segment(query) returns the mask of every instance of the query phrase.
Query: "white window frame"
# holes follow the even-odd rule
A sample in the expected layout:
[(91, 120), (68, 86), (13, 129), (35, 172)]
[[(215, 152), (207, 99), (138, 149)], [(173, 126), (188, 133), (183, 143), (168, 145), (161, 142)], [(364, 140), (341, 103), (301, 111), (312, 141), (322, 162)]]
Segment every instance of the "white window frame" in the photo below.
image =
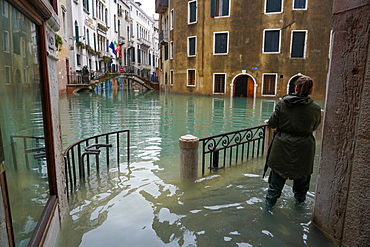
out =
[(307, 10), (308, 2), (308, 0), (304, 0), (306, 1), (305, 8), (294, 8), (294, 4), (295, 0), (291, 1), (293, 2), (292, 5), (292, 9), (295, 10)]
[[(197, 54), (197, 36), (190, 36), (188, 37), (187, 46), (187, 56), (190, 57), (195, 57)], [(196, 54), (192, 55), (189, 53), (190, 43), (190, 39), (191, 39), (194, 38), (195, 40), (195, 53)]]
[(174, 28), (174, 9), (171, 9), (170, 14), (170, 30), (173, 30)]
[(10, 53), (10, 39), (9, 32), (5, 30), (3, 32), (3, 51), (7, 53)]
[[(187, 84), (187, 87), (196, 87), (196, 69), (187, 69), (187, 82), (186, 80)], [(189, 71), (194, 71), (194, 78), (195, 76), (194, 81), (194, 85), (190, 85), (188, 84), (189, 80)]]
[[(198, 18), (197, 17), (197, 11), (198, 7), (197, 0), (193, 0), (193, 1), (189, 1), (188, 4), (188, 25), (194, 24), (197, 23)], [(194, 22), (190, 22), (190, 4), (192, 3), (195, 2), (196, 6), (195, 13), (195, 20)]]
[(281, 1), (281, 11), (279, 12), (266, 12), (267, 8), (267, 1), (268, 1), (270, 0), (265, 0), (264, 11), (264, 13), (268, 15), (271, 14), (279, 14), (283, 13), (284, 6), (284, 2), (283, 0), (279, 0)]
[(173, 70), (170, 70), (170, 86), (173, 86), (174, 85), (173, 80)]
[[(276, 97), (277, 90), (278, 74), (276, 73), (263, 73), (262, 76), (262, 85), (261, 96), (272, 97)], [(263, 95), (264, 89), (264, 78), (265, 80), (264, 76), (266, 75), (275, 75), (275, 84), (274, 95), (264, 94)]]
[(173, 59), (174, 51), (174, 42), (172, 41), (170, 41), (170, 48), (169, 46), (170, 52), (169, 50), (170, 55), (170, 59)]
[[(226, 82), (227, 74), (225, 73), (213, 73), (213, 94), (226, 94)], [(223, 93), (219, 92), (215, 92), (215, 79), (216, 75), (224, 75), (225, 82), (224, 84), (224, 88), (223, 92), (224, 91)]]
[[(218, 32), (214, 32), (213, 35), (213, 55), (227, 55), (229, 50), (229, 39), (230, 41), (229, 31), (220, 31)], [(220, 34), (222, 33), (227, 33), (227, 49), (226, 53), (215, 53), (215, 51), (216, 39), (215, 41), (216, 34)]]
[[(293, 59), (306, 59), (307, 43), (308, 30), (292, 30), (291, 32), (290, 49), (290, 58)], [(293, 43), (292, 44), (293, 38), (293, 33), (296, 32), (305, 32), (305, 39), (304, 46), (303, 57), (292, 57), (292, 53)]]
[[(262, 54), (280, 54), (281, 52), (281, 29), (264, 29), (263, 31), (262, 48)], [(277, 52), (267, 52), (263, 51), (265, 50), (265, 35), (266, 31), (276, 31), (278, 30), (279, 32), (279, 48)]]

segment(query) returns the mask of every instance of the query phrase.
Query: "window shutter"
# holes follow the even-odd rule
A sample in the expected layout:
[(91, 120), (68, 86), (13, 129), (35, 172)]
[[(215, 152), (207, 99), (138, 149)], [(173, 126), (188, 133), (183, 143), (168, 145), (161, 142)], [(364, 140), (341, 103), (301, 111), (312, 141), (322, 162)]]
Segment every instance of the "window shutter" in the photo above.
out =
[(211, 17), (215, 17), (216, 13), (216, 0), (211, 0)]
[(222, 0), (223, 2), (222, 11), (222, 15), (224, 16), (228, 16), (229, 14), (229, 0)]

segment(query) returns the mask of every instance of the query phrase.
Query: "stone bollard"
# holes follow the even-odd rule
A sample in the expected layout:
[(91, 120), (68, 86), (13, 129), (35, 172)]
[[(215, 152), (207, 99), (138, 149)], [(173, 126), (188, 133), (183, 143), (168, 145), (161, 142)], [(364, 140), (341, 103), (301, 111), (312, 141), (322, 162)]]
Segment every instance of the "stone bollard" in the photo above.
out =
[(179, 138), (180, 154), (180, 177), (183, 178), (197, 178), (198, 176), (198, 154), (199, 138), (196, 137), (192, 135), (188, 134), (189, 135), (182, 136)]

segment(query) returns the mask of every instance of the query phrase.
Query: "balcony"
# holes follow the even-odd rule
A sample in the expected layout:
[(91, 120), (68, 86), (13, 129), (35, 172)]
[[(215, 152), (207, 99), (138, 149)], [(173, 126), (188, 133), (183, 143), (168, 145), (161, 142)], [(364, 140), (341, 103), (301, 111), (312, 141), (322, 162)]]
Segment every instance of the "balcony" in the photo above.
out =
[(151, 44), (150, 42), (142, 38), (138, 38), (138, 40), (137, 40), (139, 44), (144, 46), (148, 48), (150, 48)]
[(167, 9), (169, 5), (169, 1), (167, 0), (156, 0), (155, 3), (155, 7), (156, 13), (163, 14)]
[(162, 31), (159, 33), (159, 42), (162, 43), (167, 43), (168, 41), (168, 31), (166, 30)]

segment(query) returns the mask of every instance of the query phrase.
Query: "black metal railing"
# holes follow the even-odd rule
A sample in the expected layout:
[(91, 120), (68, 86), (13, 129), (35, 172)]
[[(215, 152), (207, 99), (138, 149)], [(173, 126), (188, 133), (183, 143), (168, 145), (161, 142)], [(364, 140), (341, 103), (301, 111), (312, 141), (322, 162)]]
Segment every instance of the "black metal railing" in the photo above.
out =
[(208, 162), (210, 171), (226, 168), (224, 166), (243, 162), (249, 159), (263, 155), (264, 152), (266, 125), (259, 126), (236, 131), (221, 134), (199, 139), (202, 155), (202, 174), (205, 174), (205, 169), (207, 156), (209, 156)]
[[(46, 158), (45, 143), (45, 138), (40, 136), (28, 136), (12, 135), (14, 136), (10, 136), (11, 140), (11, 148), (14, 168), (17, 169), (18, 167), (17, 162), (17, 157), (20, 158), (19, 153), (21, 149), (22, 152), (24, 157), (24, 161), (27, 169), (30, 169), (30, 166), (29, 155), (32, 154), (34, 159), (38, 160)], [(19, 142), (21, 147), (18, 146)]]
[(87, 177), (93, 174), (100, 175), (101, 162), (105, 162), (104, 166), (109, 170), (111, 163), (115, 163), (119, 167), (120, 163), (125, 155), (128, 163), (130, 154), (129, 150), (130, 146), (130, 135), (129, 130), (123, 130), (94, 136), (79, 141), (69, 146), (64, 153), (67, 194), (76, 190), (79, 186), (83, 186)]

